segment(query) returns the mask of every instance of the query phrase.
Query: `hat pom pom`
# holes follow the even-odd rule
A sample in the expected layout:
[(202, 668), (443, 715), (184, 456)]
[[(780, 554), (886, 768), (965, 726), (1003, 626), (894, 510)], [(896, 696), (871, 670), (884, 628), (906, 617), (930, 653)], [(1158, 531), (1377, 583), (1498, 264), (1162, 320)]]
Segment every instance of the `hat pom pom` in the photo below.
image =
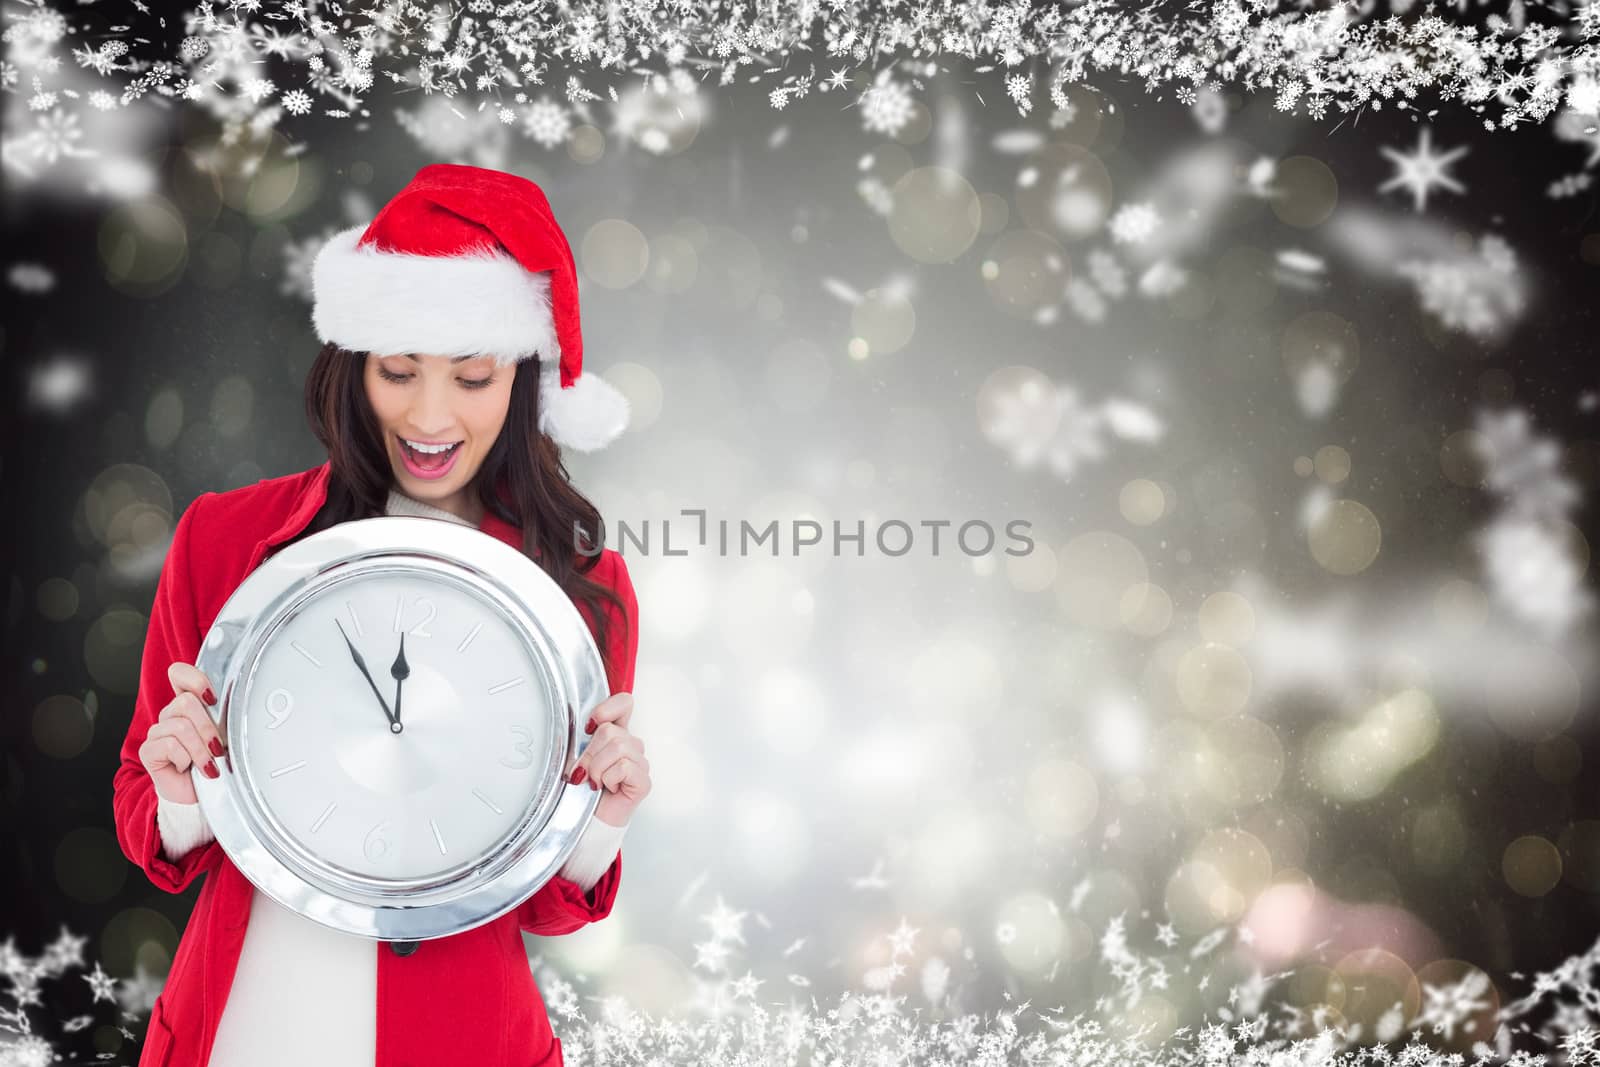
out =
[(587, 452), (604, 447), (618, 436), (627, 426), (630, 413), (628, 402), (620, 391), (594, 373), (582, 372), (570, 387), (561, 388), (559, 374), (552, 363), (551, 370), (542, 374), (540, 393), (540, 430), (550, 436), (560, 445)]

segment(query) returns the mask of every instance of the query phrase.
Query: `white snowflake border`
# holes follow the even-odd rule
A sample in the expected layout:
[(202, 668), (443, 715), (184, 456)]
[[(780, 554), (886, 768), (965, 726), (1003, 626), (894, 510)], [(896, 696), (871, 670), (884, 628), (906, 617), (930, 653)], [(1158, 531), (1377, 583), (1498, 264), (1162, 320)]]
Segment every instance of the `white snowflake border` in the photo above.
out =
[[(1489, 976), (1474, 968), (1446, 983), (1421, 982), (1421, 1001), (1409, 1012), (1398, 1001), (1370, 1030), (1329, 1010), (1269, 1004), (1267, 994), (1294, 973), (1248, 974), (1199, 1027), (1180, 1026), (1160, 1045), (1147, 1044), (1151, 1024), (1113, 1034), (1101, 1018), (1129, 1013), (1147, 994), (1168, 988), (1172, 965), (1187, 972), (1229, 945), (1251, 942), (1249, 927), (1218, 927), (1185, 947), (1171, 924), (1160, 923), (1154, 935), (1166, 954), (1143, 955), (1130, 944), (1122, 915), (1110, 918), (1099, 940), (1098, 960), (1112, 978), (1090, 1014), (1036, 1008), (1003, 992), (1006, 1008), (980, 1016), (951, 1009), (926, 1020), (893, 985), (924, 955), (916, 982), (929, 1005), (946, 1009), (949, 971), (937, 953), (918, 952), (917, 929), (905, 922), (882, 936), (889, 960), (863, 975), (868, 992), (843, 992), (832, 1006), (757, 1001), (760, 978), (731, 975), (730, 958), (744, 941), (742, 912), (726, 907), (719, 894), (714, 910), (700, 918), (711, 926), (711, 940), (697, 944), (696, 968), (712, 976), (699, 981), (693, 1010), (655, 1019), (614, 996), (602, 997), (595, 1017), (585, 1016), (573, 985), (540, 958), (529, 961), (561, 1035), (565, 1054), (574, 1066), (595, 1062), (641, 1067), (779, 1064), (812, 1064), (953, 1065), (1065, 1064), (1107, 1066), (1138, 1062), (1154, 1067), (1248, 1064), (1444, 1067), (1492, 1063), (1536, 1067), (1547, 1062), (1546, 1054), (1514, 1049), (1514, 1033), (1530, 1034), (1575, 1067), (1600, 1064), (1596, 971), (1600, 966), (1600, 943), (1533, 977), (1530, 994), (1497, 1007)], [(0, 975), (9, 981), (10, 1010), (0, 1006), (0, 1067), (43, 1065), (79, 1057), (33, 1029), (29, 1008), (41, 1008), (40, 983), (87, 967), (81, 952), (87, 939), (65, 929), (36, 960), (17, 951), (13, 936), (0, 943)], [(149, 1012), (162, 983), (146, 973), (123, 981), (106, 975), (99, 962), (84, 976), (95, 1001), (118, 1003), (119, 1029), (127, 1048), (138, 1040), (128, 1025)], [(62, 1043), (94, 1024), (92, 1014), (61, 1021)], [(1450, 1044), (1470, 1041), (1471, 1057), (1430, 1044), (1436, 1034)], [(1085, 881), (1072, 893), (1074, 911), (1088, 886)], [(801, 991), (811, 983), (792, 973), (789, 983)], [(1528, 1016), (1548, 1006), (1548, 1016), (1533, 1024)]]
[(869, 68), (855, 99), (865, 118), (882, 126), (885, 107), (903, 98), (880, 78), (896, 58), (929, 76), (956, 57), (998, 77), (1019, 114), (1028, 115), (1040, 80), (1058, 108), (1066, 106), (1065, 86), (1101, 77), (1131, 81), (1189, 104), (1224, 87), (1274, 93), (1277, 108), (1321, 118), (1329, 112), (1458, 102), (1493, 129), (1543, 121), (1561, 109), (1585, 119), (1600, 114), (1600, 3), (1518, 2), (1502, 13), (1453, 20), (1411, 0), (1391, 0), (1386, 17), (1377, 17), (1373, 0), (1315, 8), (1272, 0), (1128, 4), (1118, 0), (1085, 0), (1081, 3), (908, 2), (757, 5), (715, 2), (476, 0), (451, 7), (387, 0), (356, 11), (331, 0), (207, 0), (181, 16), (185, 34), (173, 55), (154, 54), (168, 21), (141, 0), (129, 0), (124, 11), (22, 0), (7, 7), (0, 91), (23, 99), (38, 119), (33, 129), (4, 135), (0, 155), (14, 175), (30, 179), (62, 157), (95, 151), (74, 135), (82, 109), (115, 110), (154, 97), (198, 102), (236, 127), (259, 131), (319, 107), (325, 116), (368, 118), (367, 96), (380, 84), (456, 100), (546, 142), (560, 130), (548, 92), (529, 98), (557, 63), (566, 75), (561, 91), (573, 107), (617, 94), (628, 79), (681, 92), (716, 73), (718, 84), (776, 82), (766, 95), (775, 110), (817, 91), (849, 91), (853, 68)]

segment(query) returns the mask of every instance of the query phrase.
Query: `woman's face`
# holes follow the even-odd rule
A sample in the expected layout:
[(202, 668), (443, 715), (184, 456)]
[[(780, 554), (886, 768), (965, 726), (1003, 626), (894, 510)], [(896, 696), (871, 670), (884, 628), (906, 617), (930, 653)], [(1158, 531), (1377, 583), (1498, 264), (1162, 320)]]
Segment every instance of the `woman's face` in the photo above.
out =
[[(381, 428), (397, 488), (405, 494), (469, 518), (474, 495), (466, 492), (499, 434), (506, 418), (516, 366), (497, 364), (491, 356), (454, 357), (404, 354), (370, 355), (366, 362), (364, 381), (367, 395)], [(436, 449), (440, 445), (456, 446), (445, 452), (412, 451), (412, 444)]]

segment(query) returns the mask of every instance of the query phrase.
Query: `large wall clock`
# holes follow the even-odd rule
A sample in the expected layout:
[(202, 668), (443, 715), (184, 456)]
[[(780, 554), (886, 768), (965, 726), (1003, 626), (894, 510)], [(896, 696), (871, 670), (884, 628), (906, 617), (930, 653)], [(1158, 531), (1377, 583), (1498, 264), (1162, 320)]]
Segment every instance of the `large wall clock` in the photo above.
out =
[(218, 779), (193, 776), (200, 807), (225, 853), (258, 889), (309, 919), (344, 932), (399, 943), (446, 936), (486, 923), (518, 905), (559, 871), (598, 804), (598, 792), (564, 779), (589, 742), (581, 719), (609, 694), (603, 663), (584, 618), (560, 587), (524, 554), (480, 530), (428, 518), (385, 516), (342, 523), (284, 547), (249, 574), (227, 601), (202, 644), (197, 663), (219, 696), (211, 712), (229, 748)]

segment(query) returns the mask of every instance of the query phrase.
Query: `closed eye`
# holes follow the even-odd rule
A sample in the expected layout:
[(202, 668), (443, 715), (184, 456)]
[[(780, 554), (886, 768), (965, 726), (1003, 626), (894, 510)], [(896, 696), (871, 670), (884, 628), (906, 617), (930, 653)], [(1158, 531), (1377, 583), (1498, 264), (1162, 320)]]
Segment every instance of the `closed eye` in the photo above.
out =
[[(380, 366), (377, 373), (383, 380), (394, 383), (402, 383), (410, 380), (414, 376), (410, 374), (394, 374)], [(477, 389), (487, 388), (495, 379), (491, 376), (484, 379), (474, 379), (462, 378), (458, 379), (466, 388)]]

